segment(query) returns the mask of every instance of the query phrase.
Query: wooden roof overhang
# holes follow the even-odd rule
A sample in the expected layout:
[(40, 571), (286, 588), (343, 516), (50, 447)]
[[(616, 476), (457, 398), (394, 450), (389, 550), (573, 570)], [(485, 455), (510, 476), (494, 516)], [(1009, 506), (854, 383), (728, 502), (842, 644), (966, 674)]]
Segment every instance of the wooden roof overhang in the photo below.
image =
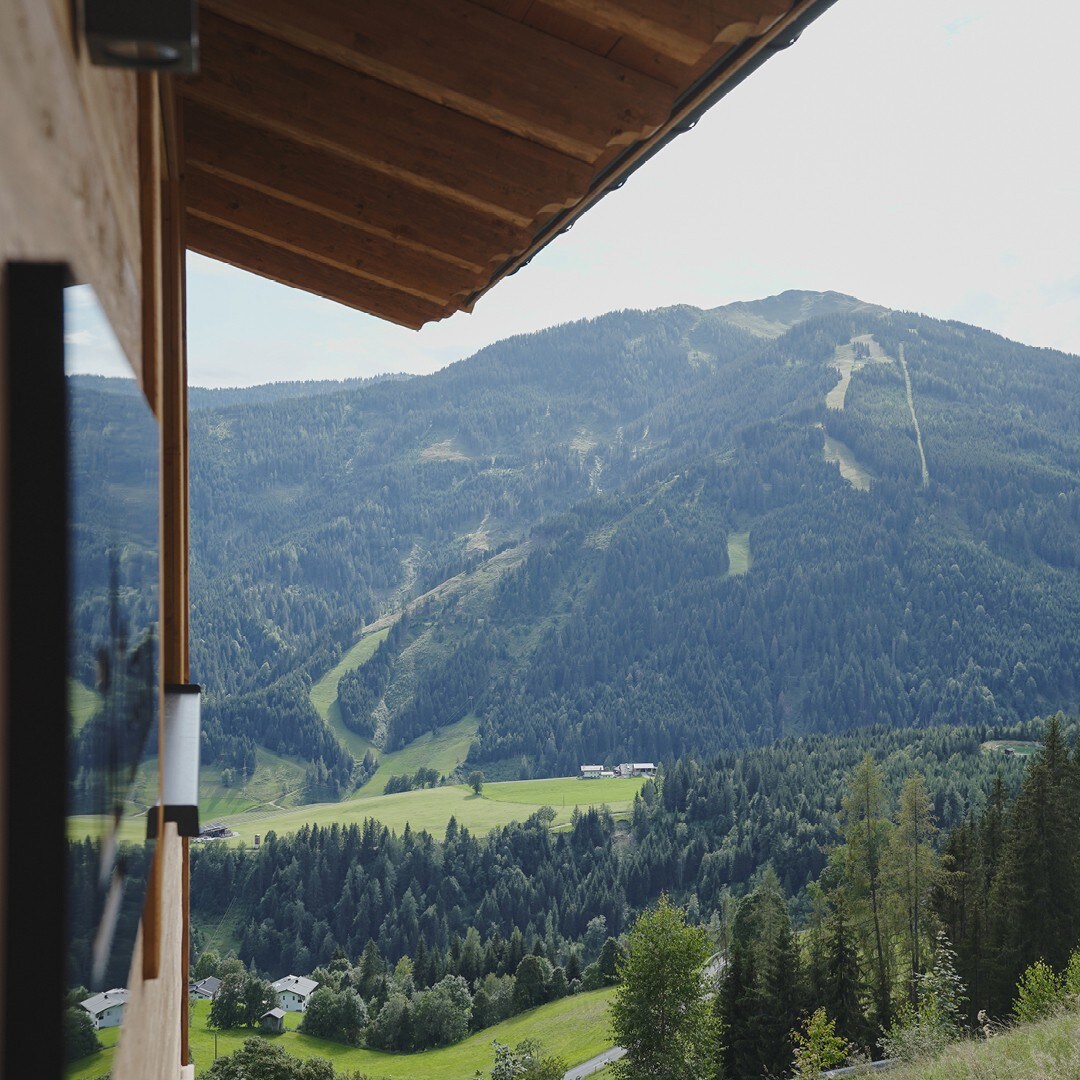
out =
[(798, 33), (835, 0), (201, 0), (200, 9), (201, 74), (181, 84), (187, 246), (193, 250), (412, 328), (471, 307), (482, 294), (521, 265), (652, 154)]

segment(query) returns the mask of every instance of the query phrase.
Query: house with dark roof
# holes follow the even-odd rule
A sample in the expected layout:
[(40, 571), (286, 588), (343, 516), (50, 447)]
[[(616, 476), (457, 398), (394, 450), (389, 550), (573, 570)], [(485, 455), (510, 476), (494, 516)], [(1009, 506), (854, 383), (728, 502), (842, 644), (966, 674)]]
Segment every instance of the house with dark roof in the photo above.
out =
[(291, 974), (271, 984), (278, 997), (280, 1007), (286, 1011), (305, 1011), (311, 994), (320, 986), (318, 982), (306, 977), (299, 977)]
[(194, 1000), (212, 1000), (216, 998), (221, 985), (220, 980), (216, 977), (211, 976), (189, 984), (189, 999)]

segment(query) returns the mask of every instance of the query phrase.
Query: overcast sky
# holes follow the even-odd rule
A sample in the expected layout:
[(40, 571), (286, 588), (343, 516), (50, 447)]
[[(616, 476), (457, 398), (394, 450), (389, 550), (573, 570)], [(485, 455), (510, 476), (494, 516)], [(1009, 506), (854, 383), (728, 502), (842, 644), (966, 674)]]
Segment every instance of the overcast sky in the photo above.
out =
[(430, 372), (500, 338), (621, 308), (651, 308), (678, 303), (709, 307), (797, 288), (841, 291), (878, 304), (974, 323), (1025, 342), (1080, 353), (1080, 69), (1074, 52), (1080, 37), (1080, 5), (1073, 0), (840, 0), (788, 50), (773, 57), (753, 76), (535, 258), (530, 265), (479, 301), (472, 315), (458, 314), (417, 334), (194, 255), (189, 257), (189, 366), (192, 385), (233, 386), (296, 378), (344, 378), (390, 371)]

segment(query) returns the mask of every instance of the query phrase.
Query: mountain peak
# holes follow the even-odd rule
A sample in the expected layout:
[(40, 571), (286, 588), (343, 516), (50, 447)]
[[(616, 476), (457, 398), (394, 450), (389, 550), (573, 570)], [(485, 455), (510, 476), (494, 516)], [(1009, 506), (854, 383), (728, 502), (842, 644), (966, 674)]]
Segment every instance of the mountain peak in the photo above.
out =
[(794, 326), (811, 318), (825, 315), (860, 312), (884, 312), (884, 308), (835, 291), (786, 290), (780, 294), (753, 301), (741, 301), (711, 309), (710, 313), (761, 337), (771, 338), (779, 336)]

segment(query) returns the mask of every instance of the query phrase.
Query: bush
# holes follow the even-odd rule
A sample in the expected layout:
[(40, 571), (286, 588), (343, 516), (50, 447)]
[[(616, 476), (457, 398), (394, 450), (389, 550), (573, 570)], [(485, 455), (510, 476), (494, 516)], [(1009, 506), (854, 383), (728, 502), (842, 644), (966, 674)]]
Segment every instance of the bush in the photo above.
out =
[(794, 1076), (803, 1080), (816, 1080), (822, 1072), (842, 1063), (846, 1058), (850, 1048), (848, 1043), (835, 1032), (835, 1020), (828, 1019), (824, 1008), (818, 1008), (805, 1022), (802, 1030), (795, 1030), (790, 1034), (795, 1045)]
[(1017, 995), (1013, 1003), (1013, 1014), (1018, 1022), (1028, 1022), (1044, 1019), (1060, 1011), (1066, 1005), (1066, 978), (1056, 973), (1044, 960), (1038, 960), (1025, 970), (1017, 985)]

